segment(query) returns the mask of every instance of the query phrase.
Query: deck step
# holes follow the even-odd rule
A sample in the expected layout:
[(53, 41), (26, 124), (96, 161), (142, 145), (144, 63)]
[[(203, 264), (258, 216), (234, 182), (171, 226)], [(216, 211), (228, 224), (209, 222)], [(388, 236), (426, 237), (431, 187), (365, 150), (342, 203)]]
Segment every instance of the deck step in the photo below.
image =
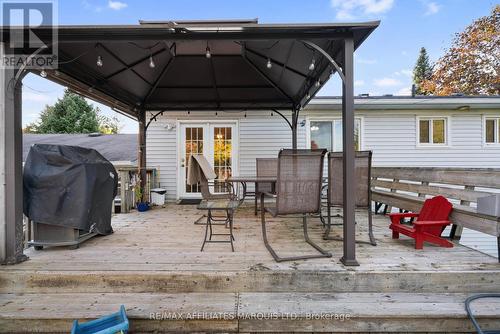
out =
[[(88, 320), (117, 311), (121, 304), (125, 304), (133, 333), (191, 332), (334, 332), (471, 332), (472, 328), (464, 309), (466, 294), (454, 293), (429, 294), (423, 293), (201, 293), (172, 294), (127, 293), (61, 293), (57, 294), (0, 294), (0, 332), (10, 333), (14, 332), (65, 333), (69, 331), (73, 319)], [(474, 308), (479, 320), (487, 328), (500, 328), (500, 300), (489, 300), (485, 302), (478, 301)]]
[(4, 270), (0, 271), (0, 293), (36, 293), (85, 292), (89, 291), (107, 293), (176, 293), (205, 292), (286, 292), (290, 291), (301, 292), (409, 292), (417, 291), (422, 292), (487, 292), (496, 291), (500, 285), (500, 276), (498, 270), (456, 271), (368, 271), (343, 270), (339, 271), (314, 271), (292, 270), (280, 271), (255, 268), (256, 270), (231, 272), (199, 271), (156, 271), (152, 272), (124, 271), (46, 271)]

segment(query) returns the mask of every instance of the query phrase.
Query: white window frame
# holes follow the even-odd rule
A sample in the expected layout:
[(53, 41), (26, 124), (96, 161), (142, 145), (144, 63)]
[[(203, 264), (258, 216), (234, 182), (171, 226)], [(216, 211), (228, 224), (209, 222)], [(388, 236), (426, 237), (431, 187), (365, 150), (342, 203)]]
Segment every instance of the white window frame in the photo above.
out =
[[(451, 139), (451, 127), (450, 116), (416, 116), (416, 146), (424, 148), (435, 147), (448, 147), (452, 145), (450, 145)], [(445, 120), (445, 139), (444, 143), (432, 143), (434, 142), (426, 143), (420, 143), (420, 121), (431, 121), (429, 125), (429, 129), (430, 141), (433, 137), (433, 120)]]
[[(500, 146), (500, 134), (498, 130), (498, 129), (500, 122), (500, 116), (498, 115), (483, 115), (482, 129), (483, 145), (483, 146), (492, 147), (496, 147)], [(486, 142), (486, 121), (488, 120), (495, 120), (496, 140), (496, 142), (490, 143), (491, 142)]]
[[(342, 121), (342, 117), (338, 117), (315, 117), (311, 118), (307, 117), (306, 120), (306, 148), (311, 149), (311, 129), (310, 131), (311, 122), (332, 122), (332, 145), (334, 138), (334, 130), (333, 121)], [(355, 116), (355, 120), (360, 120), (360, 131), (359, 136), (360, 146), (359, 150), (362, 151), (365, 149), (364, 142), (364, 116)]]

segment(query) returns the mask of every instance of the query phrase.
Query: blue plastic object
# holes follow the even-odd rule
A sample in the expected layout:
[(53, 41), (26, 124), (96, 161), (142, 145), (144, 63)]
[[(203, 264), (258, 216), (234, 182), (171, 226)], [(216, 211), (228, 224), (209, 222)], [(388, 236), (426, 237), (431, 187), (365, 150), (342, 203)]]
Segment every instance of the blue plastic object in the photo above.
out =
[(72, 327), (71, 334), (108, 334), (123, 333), (127, 333), (129, 328), (129, 322), (125, 312), (125, 308), (122, 304), (119, 312), (94, 320), (80, 324), (75, 320)]
[(144, 212), (149, 210), (149, 204), (145, 202), (141, 202), (137, 203), (137, 210), (140, 212)]

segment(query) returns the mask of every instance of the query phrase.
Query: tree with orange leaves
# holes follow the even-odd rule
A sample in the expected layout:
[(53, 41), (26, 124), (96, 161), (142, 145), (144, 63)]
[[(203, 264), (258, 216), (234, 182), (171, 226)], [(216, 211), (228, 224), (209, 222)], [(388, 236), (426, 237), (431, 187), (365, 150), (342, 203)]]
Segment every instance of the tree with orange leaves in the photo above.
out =
[(496, 5), (493, 9), (491, 15), (480, 18), (467, 27), (463, 32), (456, 34), (451, 46), (441, 58), (436, 63), (431, 78), (422, 83), (423, 89), (435, 95), (449, 95), (455, 93), (460, 93), (468, 95), (477, 95), (481, 94), (492, 95), (500, 95), (500, 5)]

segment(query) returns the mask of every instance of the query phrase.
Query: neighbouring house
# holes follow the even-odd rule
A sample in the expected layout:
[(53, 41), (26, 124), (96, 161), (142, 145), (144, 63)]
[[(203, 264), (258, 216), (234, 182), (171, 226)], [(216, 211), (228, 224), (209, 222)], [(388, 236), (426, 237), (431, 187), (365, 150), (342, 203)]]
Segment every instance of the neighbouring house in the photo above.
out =
[(111, 135), (93, 134), (23, 134), (23, 162), (25, 161), (30, 149), (33, 144), (52, 144), (77, 146), (94, 149), (101, 153), (107, 159), (115, 164), (126, 165), (136, 165), (138, 156), (137, 154), (138, 140), (136, 134), (115, 134)]
[[(356, 119), (356, 148), (363, 150), (373, 150), (373, 166), (449, 167), (500, 168), (500, 97), (466, 96), (434, 97), (424, 96), (410, 97), (382, 96), (378, 97), (359, 97), (355, 99)], [(159, 170), (160, 187), (167, 188), (167, 199), (195, 198), (200, 196), (196, 188), (186, 184), (185, 179), (188, 158), (191, 153), (202, 153), (208, 157), (220, 179), (230, 175), (255, 175), (255, 158), (260, 157), (275, 157), (281, 148), (291, 147), (291, 131), (286, 121), (275, 111), (247, 113), (243, 111), (223, 112), (167, 112), (157, 118), (158, 122), (152, 122), (147, 132), (147, 166)], [(298, 135), (298, 148), (325, 148), (336, 151), (342, 148), (341, 97), (317, 97), (300, 113)], [(491, 254), (496, 255), (496, 238), (473, 231), (464, 231), (461, 242)]]

